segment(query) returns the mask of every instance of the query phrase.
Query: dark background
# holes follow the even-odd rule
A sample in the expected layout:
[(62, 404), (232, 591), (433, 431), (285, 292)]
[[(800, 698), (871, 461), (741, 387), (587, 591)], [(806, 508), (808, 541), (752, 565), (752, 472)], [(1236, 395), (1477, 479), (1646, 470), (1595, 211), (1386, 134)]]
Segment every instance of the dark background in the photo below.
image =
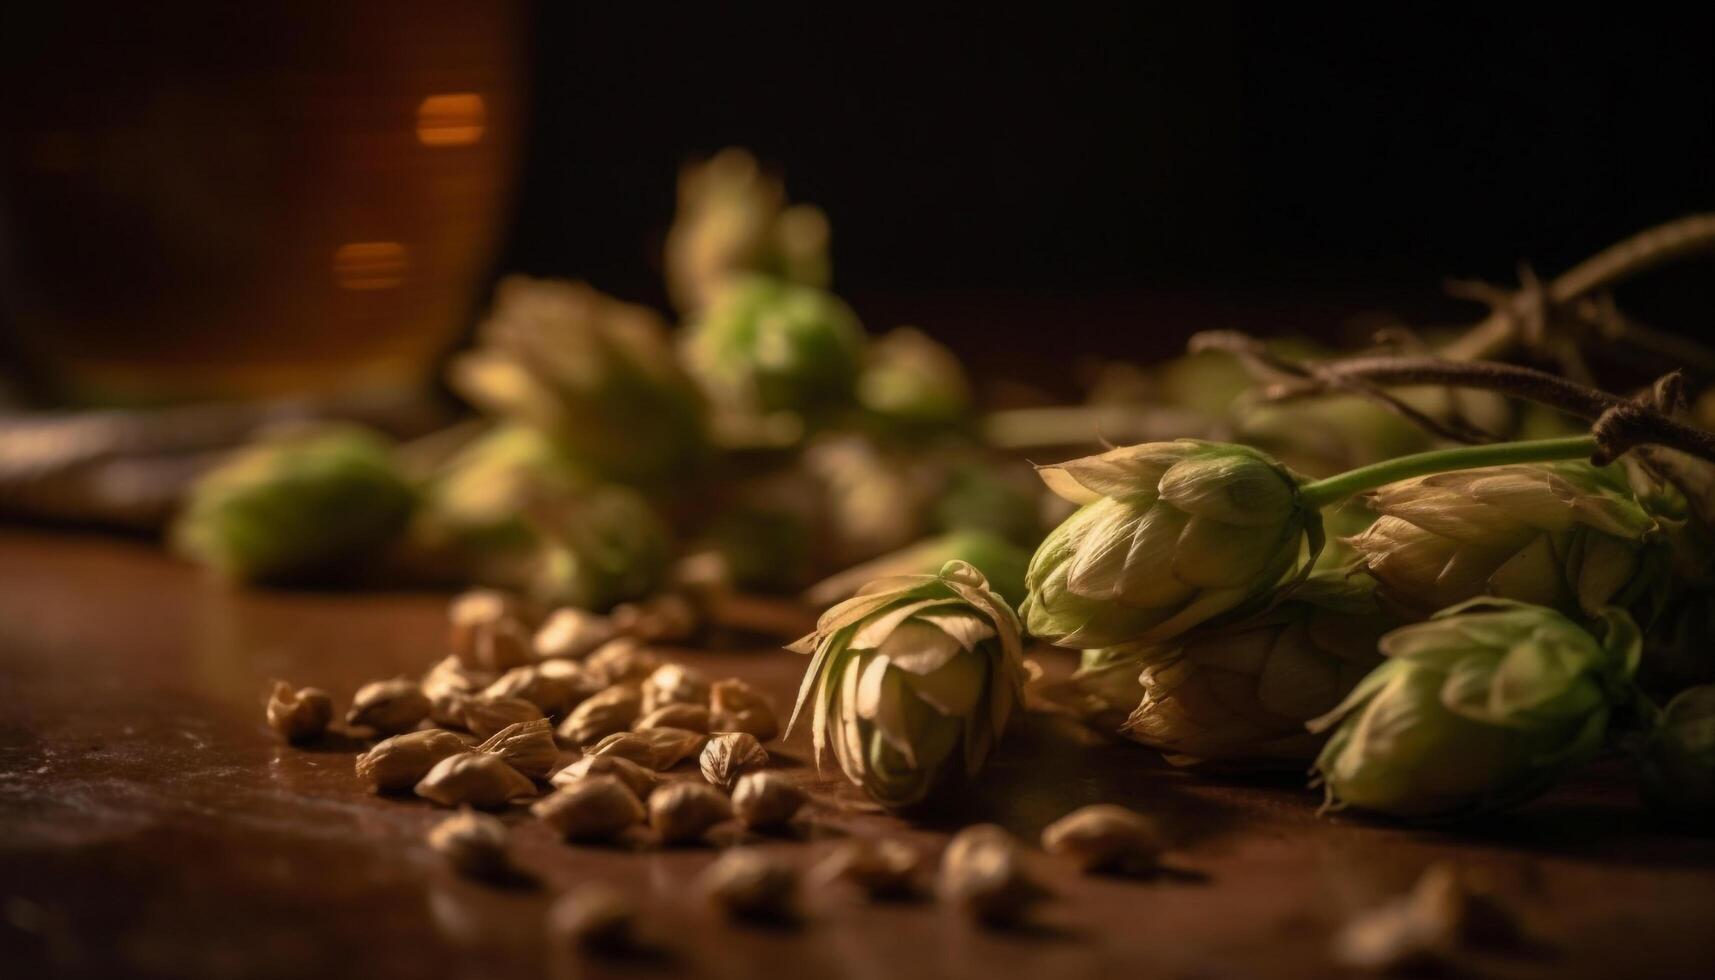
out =
[[(536, 11), (533, 137), (505, 267), (584, 277), (629, 297), (660, 299), (656, 250), (670, 214), (678, 162), (737, 143), (786, 172), (792, 197), (822, 205), (833, 219), (836, 284), (872, 320), (885, 316), (966, 320), (972, 296), (1037, 310), (1088, 309), (1107, 335), (1127, 329), (1127, 296), (1195, 296), (1268, 297), (1295, 326), (1313, 318), (1295, 304), (1380, 305), (1455, 317), (1477, 311), (1437, 301), (1441, 279), (1455, 273), (1510, 281), (1521, 258), (1550, 274), (1619, 237), (1662, 220), (1715, 205), (1715, 8), (1440, 6), (1422, 9), (1213, 4), (1064, 5), (1013, 12), (831, 11), (741, 15), (709, 5), (544, 4)], [(1680, 329), (1702, 330), (1715, 310), (1714, 264), (1703, 261), (1653, 278), (1624, 298)]]

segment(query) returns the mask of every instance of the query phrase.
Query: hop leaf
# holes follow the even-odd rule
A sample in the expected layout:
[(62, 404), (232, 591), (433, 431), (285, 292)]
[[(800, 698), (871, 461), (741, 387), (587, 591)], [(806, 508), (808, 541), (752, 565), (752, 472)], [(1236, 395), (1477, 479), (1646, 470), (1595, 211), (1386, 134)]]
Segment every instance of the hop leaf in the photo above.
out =
[(878, 579), (822, 616), (815, 631), (792, 646), (795, 651), (814, 654), (802, 684), (792, 724), (809, 708), (814, 748), (819, 761), (830, 748), (848, 779), (878, 802), (893, 809), (915, 805), (953, 778), (975, 776), (1022, 698), (1023, 668), (1019, 630), (1014, 614), (973, 566), (951, 561), (937, 574)]
[(1613, 608), (1602, 613), (1602, 640), (1551, 609), (1503, 600), (1479, 600), (1446, 609), (1430, 621), (1397, 629), (1380, 641), (1388, 659), (1363, 679), (1340, 706), (1309, 724), (1312, 731), (1333, 731), (1315, 766), (1332, 802), (1404, 817), (1447, 817), (1503, 807), (1528, 799), (1552, 783), (1563, 771), (1588, 759), (1601, 747), (1612, 708), (1633, 698), (1630, 679), (1636, 668), (1642, 639), (1628, 615)]

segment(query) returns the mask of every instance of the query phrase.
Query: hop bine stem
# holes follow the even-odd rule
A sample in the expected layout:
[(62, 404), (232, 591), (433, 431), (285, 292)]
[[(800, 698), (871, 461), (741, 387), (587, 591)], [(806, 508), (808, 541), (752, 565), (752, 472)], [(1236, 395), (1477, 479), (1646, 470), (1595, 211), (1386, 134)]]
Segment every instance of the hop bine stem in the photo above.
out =
[(1319, 509), (1361, 492), (1409, 478), (1449, 471), (1513, 464), (1571, 460), (1587, 458), (1597, 451), (1598, 443), (1593, 435), (1556, 439), (1502, 443), (1437, 450), (1395, 458), (1301, 485), (1300, 496), (1305, 505)]

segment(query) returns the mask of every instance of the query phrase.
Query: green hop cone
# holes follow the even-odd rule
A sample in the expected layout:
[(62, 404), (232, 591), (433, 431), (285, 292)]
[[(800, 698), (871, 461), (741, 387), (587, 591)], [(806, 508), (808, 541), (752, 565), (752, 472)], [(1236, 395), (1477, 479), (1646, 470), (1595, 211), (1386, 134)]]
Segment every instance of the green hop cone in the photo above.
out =
[(873, 581), (853, 598), (823, 613), (815, 631), (790, 647), (797, 652), (814, 654), (800, 690), (792, 724), (809, 708), (814, 748), (818, 761), (830, 748), (848, 779), (885, 807), (900, 808), (923, 802), (934, 790), (977, 773), (1021, 700), (1024, 675), (1019, 628), (1013, 612), (976, 569), (962, 562), (950, 562), (936, 575), (901, 576)]
[(1547, 788), (1561, 773), (1589, 759), (1602, 745), (1612, 710), (1635, 700), (1631, 684), (1641, 648), (1641, 636), (1631, 618), (1618, 609), (1604, 610), (1600, 618), (1601, 639), (1549, 608), (1502, 600), (1476, 600), (1444, 610), (1429, 621), (1400, 628), (1383, 637), (1379, 646), (1387, 659), (1359, 683), (1342, 704), (1308, 725), (1313, 732), (1333, 731), (1314, 765), (1331, 802), (1400, 817), (1456, 817), (1517, 804)]
[(332, 426), (295, 431), (266, 439), (240, 450), (195, 483), (171, 533), (174, 546), (181, 553), (234, 580), (283, 582), (348, 568), (370, 557), (403, 531), (413, 509), (413, 492), (395, 468), (389, 443), (374, 432), (354, 427)]
[(962, 364), (951, 350), (915, 328), (900, 326), (877, 338), (868, 348), (865, 364), (857, 382), (857, 400), (866, 410), (903, 428), (935, 429), (956, 426), (969, 416), (973, 402), (971, 389)]
[(479, 331), (478, 347), (453, 359), (448, 374), (454, 388), (485, 412), (529, 426), (554, 441), (569, 458), (595, 475), (625, 483), (652, 484), (679, 477), (702, 458), (706, 443), (701, 403), (694, 386), (678, 367), (663, 321), (651, 310), (611, 298), (585, 284), (513, 276), (499, 284), (493, 309)]
[(1643, 795), (1651, 806), (1666, 813), (1683, 817), (1706, 818), (1715, 813), (1715, 684), (1687, 688), (1676, 696), (1661, 713), (1643, 745), (1639, 771)]
[(1380, 661), (1376, 641), (1396, 623), (1378, 612), (1365, 590), (1337, 581), (1313, 580), (1276, 607), (1224, 629), (1195, 630), (1150, 653), (1138, 679), (1142, 696), (1121, 730), (1123, 735), (1160, 751), (1174, 764), (1216, 760), (1226, 762), (1310, 761), (1322, 745), (1322, 738), (1305, 730), (1305, 723), (1335, 708)]
[(776, 176), (764, 172), (753, 155), (742, 149), (728, 147), (707, 160), (686, 165), (679, 174), (677, 211), (665, 242), (665, 269), (669, 296), (678, 310), (688, 313), (704, 307), (730, 278), (746, 271), (768, 272), (789, 280), (825, 287), (830, 279), (829, 228), (825, 214), (811, 205), (788, 205), (783, 184)]
[(1028, 547), (1035, 547), (1043, 538), (1042, 486), (1022, 464), (1015, 470), (982, 459), (974, 458), (952, 462), (931, 510), (930, 521), (936, 528), (953, 531), (983, 530)]
[(1371, 507), (1381, 515), (1367, 530), (1349, 540), (1362, 568), (1375, 578), (1382, 602), (1406, 615), (1420, 617), (1452, 604), (1485, 595), (1549, 606), (1571, 614), (1592, 617), (1608, 605), (1630, 606), (1661, 584), (1667, 561), (1657, 520), (1629, 494), (1618, 472), (1576, 463), (1501, 466), (1436, 474), (1392, 483), (1373, 492)]
[(1165, 642), (1191, 628), (1262, 599), (1297, 572), (1305, 574), (1323, 545), (1319, 512), (1301, 503), (1297, 481), (1282, 465), (1253, 448), (1182, 439), (1126, 447), (1039, 470), (1051, 491), (1082, 507), (1051, 533), (1034, 554), (1027, 578), (1029, 594), (1022, 610), (1029, 632), (1058, 645), (1089, 648)]
[(689, 325), (683, 344), (683, 361), (719, 410), (734, 417), (758, 417), (787, 412), (813, 421), (852, 404), (866, 338), (856, 315), (832, 294), (810, 287), (753, 275), (737, 277), (720, 290), (712, 304)]
[(450, 549), (469, 553), (529, 547), (537, 537), (521, 513), (528, 499), (552, 493), (573, 493), (589, 480), (552, 442), (535, 429), (520, 425), (503, 424), (479, 435), (446, 460), (427, 480), (413, 530), (416, 539), (431, 549)]
[(526, 505), (529, 523), (540, 539), (514, 577), (537, 598), (548, 603), (602, 611), (618, 603), (644, 597), (658, 590), (665, 580), (675, 552), (670, 530), (642, 496), (627, 487), (610, 484), (585, 489), (573, 495), (536, 498)]

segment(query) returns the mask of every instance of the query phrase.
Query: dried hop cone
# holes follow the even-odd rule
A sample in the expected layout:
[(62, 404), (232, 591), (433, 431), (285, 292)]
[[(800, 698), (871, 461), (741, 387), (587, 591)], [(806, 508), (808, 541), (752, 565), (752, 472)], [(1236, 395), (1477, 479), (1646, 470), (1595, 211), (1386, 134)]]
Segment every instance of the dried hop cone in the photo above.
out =
[(745, 733), (723, 733), (710, 738), (704, 746), (699, 758), (700, 771), (708, 782), (730, 792), (741, 776), (761, 769), (767, 765), (769, 758), (768, 754), (755, 737)]
[(536, 784), (498, 756), (479, 752), (466, 752), (447, 757), (434, 765), (415, 787), (415, 794), (444, 806), (469, 806), (481, 809), (496, 809), (515, 801), (537, 795)]
[(1365, 531), (1349, 540), (1362, 568), (1376, 579), (1381, 600), (1415, 618), (1471, 598), (1493, 596), (1548, 606), (1569, 614), (1594, 617), (1607, 605), (1630, 606), (1660, 585), (1668, 563), (1661, 525), (1632, 495), (1615, 468), (1598, 469), (1584, 462), (1503, 466), (1430, 475), (1383, 486), (1372, 494), (1370, 504), (1381, 516)]
[(1315, 765), (1331, 802), (1403, 817), (1450, 817), (1508, 806), (1536, 795), (1567, 769), (1589, 759), (1601, 746), (1612, 710), (1636, 698), (1630, 682), (1642, 647), (1638, 629), (1626, 614), (1613, 608), (1602, 613), (1599, 638), (1552, 610), (1504, 600), (1477, 600), (1447, 609), (1429, 621), (1395, 630), (1380, 640), (1386, 660), (1361, 681), (1340, 706), (1310, 724), (1314, 731), (1333, 730)]
[(1320, 513), (1302, 503), (1297, 480), (1283, 465), (1253, 448), (1218, 443), (1182, 440), (1130, 446), (1039, 470), (1052, 492), (1081, 507), (1048, 536), (1033, 556), (1027, 576), (1028, 596), (1021, 610), (1030, 633), (1058, 645), (1091, 648), (1167, 641), (1195, 626), (1260, 600), (1298, 571), (1306, 573), (1323, 546)]
[(1365, 589), (1346, 580), (1313, 580), (1295, 592), (1292, 599), (1228, 627), (1195, 630), (1149, 652), (1135, 679), (1143, 694), (1120, 731), (1127, 737), (1163, 752), (1175, 764), (1207, 761), (1302, 764), (1315, 757), (1324, 739), (1305, 730), (1305, 723), (1331, 711), (1380, 660), (1376, 642), (1396, 623), (1376, 610)]
[(418, 683), (405, 677), (367, 683), (356, 692), (346, 718), (348, 724), (367, 727), (388, 735), (404, 732), (414, 728), (429, 715), (431, 704)]
[(316, 739), (324, 733), (333, 716), (333, 704), (331, 696), (327, 692), (314, 688), (294, 689), (285, 681), (275, 681), (266, 706), (266, 718), (269, 726), (288, 742), (301, 743)]
[(398, 735), (384, 740), (356, 757), (355, 768), (357, 777), (377, 792), (397, 792), (412, 788), (438, 763), (448, 757), (468, 752), (471, 748), (467, 742), (454, 733), (438, 729), (430, 729)]
[(601, 840), (610, 839), (642, 821), (645, 815), (644, 806), (626, 784), (614, 776), (597, 774), (562, 783), (556, 792), (532, 805), (531, 812), (567, 840)]
[(851, 599), (823, 613), (816, 630), (790, 648), (814, 655), (801, 688), (792, 723), (809, 706), (816, 759), (831, 748), (848, 779), (885, 807), (906, 807), (920, 802), (951, 777), (976, 775), (1021, 699), (1024, 673), (1018, 624), (1010, 607), (988, 587), (982, 574), (964, 562), (949, 562), (938, 575), (904, 576), (873, 581)]

